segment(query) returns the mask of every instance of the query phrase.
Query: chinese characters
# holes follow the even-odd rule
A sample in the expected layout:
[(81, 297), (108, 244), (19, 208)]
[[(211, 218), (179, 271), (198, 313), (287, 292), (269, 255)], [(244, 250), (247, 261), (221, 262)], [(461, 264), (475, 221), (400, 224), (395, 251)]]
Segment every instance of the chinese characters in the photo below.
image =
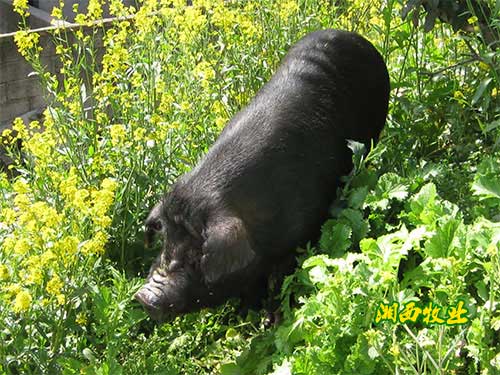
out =
[(444, 308), (432, 302), (423, 305), (419, 305), (413, 301), (408, 302), (400, 309), (397, 301), (390, 304), (379, 303), (374, 320), (376, 324), (386, 321), (396, 323), (403, 323), (410, 322), (415, 323), (420, 320), (425, 325), (441, 324), (452, 325), (463, 325), (469, 321), (468, 314), (468, 310), (465, 305), (464, 301), (460, 300), (455, 304)]

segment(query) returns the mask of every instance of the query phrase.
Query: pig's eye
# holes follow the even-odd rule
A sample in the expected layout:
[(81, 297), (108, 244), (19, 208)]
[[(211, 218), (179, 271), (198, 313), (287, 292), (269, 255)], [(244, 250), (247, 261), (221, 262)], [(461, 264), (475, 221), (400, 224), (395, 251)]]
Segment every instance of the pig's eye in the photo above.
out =
[(156, 235), (162, 231), (163, 227), (161, 220), (156, 218), (157, 219), (148, 219), (145, 224), (145, 243), (146, 247), (150, 247), (152, 245)]

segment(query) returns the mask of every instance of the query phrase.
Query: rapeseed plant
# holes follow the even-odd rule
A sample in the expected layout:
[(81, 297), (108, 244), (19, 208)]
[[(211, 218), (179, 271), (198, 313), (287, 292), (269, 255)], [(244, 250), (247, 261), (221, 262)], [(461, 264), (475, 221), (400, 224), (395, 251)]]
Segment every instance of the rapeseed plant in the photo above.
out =
[(12, 310), (17, 313), (19, 313), (25, 311), (29, 309), (32, 301), (32, 297), (28, 291), (24, 290), (20, 290), (16, 295), (12, 305)]

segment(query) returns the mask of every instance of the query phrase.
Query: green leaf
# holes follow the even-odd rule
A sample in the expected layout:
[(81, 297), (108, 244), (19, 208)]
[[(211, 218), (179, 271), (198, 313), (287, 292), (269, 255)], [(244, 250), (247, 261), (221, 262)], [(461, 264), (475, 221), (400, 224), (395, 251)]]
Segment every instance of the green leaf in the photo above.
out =
[(234, 363), (229, 363), (221, 365), (220, 370), (220, 374), (223, 375), (242, 375), (242, 373), (238, 365)]
[(353, 140), (349, 140), (347, 141), (348, 145), (348, 148), (352, 150), (353, 152), (352, 158), (353, 164), (355, 171), (359, 170), (362, 164), (363, 159), (366, 152), (366, 148), (364, 144)]
[(500, 119), (496, 120), (495, 120), (486, 125), (484, 131), (486, 132), (490, 132), (490, 131), (495, 129), (499, 127), (500, 127)]
[(478, 178), (473, 182), (472, 189), (474, 195), (478, 195), (482, 199), (495, 198), (500, 199), (500, 179), (489, 177), (491, 176), (483, 176)]
[(406, 198), (408, 194), (408, 186), (406, 181), (395, 173), (386, 173), (380, 177), (373, 193), (369, 195), (366, 200), (366, 204), (371, 207), (383, 210), (387, 209), (391, 199), (402, 200)]
[(436, 187), (432, 182), (422, 187), (420, 191), (410, 200), (410, 208), (411, 212), (407, 215), (412, 224), (419, 225), (423, 224), (432, 226), (436, 226), (439, 219), (446, 215), (456, 216), (457, 214), (458, 208), (448, 202), (439, 200), (436, 189)]
[(392, 271), (398, 267), (402, 258), (406, 256), (409, 250), (412, 246), (412, 238), (404, 226), (398, 231), (387, 235), (381, 236), (375, 240), (376, 239), (369, 238), (361, 240), (360, 245), (361, 251), (369, 257), (373, 261), (380, 264), (380, 270)]
[(97, 362), (97, 360), (94, 353), (93, 352), (90, 348), (84, 348), (82, 352), (83, 356), (91, 363), (93, 364)]
[(436, 186), (432, 183), (429, 183), (422, 187), (420, 191), (415, 195), (410, 204), (410, 208), (414, 214), (419, 215), (423, 212), (426, 206), (433, 204), (437, 196)]
[(459, 220), (451, 219), (443, 225), (438, 228), (436, 233), (431, 239), (426, 242), (424, 249), (425, 253), (429, 256), (433, 258), (445, 258), (449, 256), (451, 252), (455, 235), (461, 223)]
[(239, 335), (238, 331), (235, 329), (231, 327), (226, 331), (225, 338), (229, 340), (237, 338)]
[(368, 189), (366, 185), (361, 187), (352, 189), (349, 195), (348, 200), (348, 206), (354, 209), (361, 209), (363, 206), (366, 197), (368, 193)]
[(492, 81), (492, 78), (484, 78), (486, 79), (482, 80), (477, 89), (472, 99), (472, 105), (476, 104), (480, 99), (483, 95), (485, 91), (489, 85)]
[(324, 224), (322, 228), (322, 234), (320, 240), (320, 246), (323, 251), (335, 257), (344, 254), (346, 250), (350, 248), (351, 243), (350, 239), (352, 231), (348, 225), (339, 223), (337, 220), (331, 219)]
[(311, 268), (317, 266), (321, 266), (325, 267), (330, 264), (331, 264), (331, 261), (326, 254), (321, 254), (319, 255), (311, 256), (304, 261), (302, 265), (302, 268), (306, 269)]
[(353, 242), (356, 243), (360, 241), (361, 239), (365, 237), (368, 231), (368, 221), (364, 220), (363, 215), (360, 211), (351, 209), (346, 209), (342, 211), (340, 219), (347, 222), (351, 229), (352, 233), (351, 237)]
[(493, 198), (497, 200), (500, 199), (500, 161), (494, 157), (487, 157), (482, 160), (478, 167), (472, 186), (473, 194), (479, 196), (480, 201), (481, 200)]

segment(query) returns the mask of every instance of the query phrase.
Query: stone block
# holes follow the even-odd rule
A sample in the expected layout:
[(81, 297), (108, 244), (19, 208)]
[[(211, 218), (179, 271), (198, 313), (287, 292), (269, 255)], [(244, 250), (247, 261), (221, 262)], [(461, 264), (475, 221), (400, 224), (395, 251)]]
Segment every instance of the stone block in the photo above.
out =
[(30, 105), (29, 101), (25, 99), (19, 100), (13, 100), (9, 101), (4, 105), (2, 107), (0, 113), (0, 123), (6, 123), (11, 122), (14, 118), (23, 114), (30, 110)]
[(13, 81), (7, 83), (7, 98), (9, 101), (14, 100), (20, 100), (31, 97), (40, 96), (42, 93), (40, 86), (36, 77), (35, 77)]

